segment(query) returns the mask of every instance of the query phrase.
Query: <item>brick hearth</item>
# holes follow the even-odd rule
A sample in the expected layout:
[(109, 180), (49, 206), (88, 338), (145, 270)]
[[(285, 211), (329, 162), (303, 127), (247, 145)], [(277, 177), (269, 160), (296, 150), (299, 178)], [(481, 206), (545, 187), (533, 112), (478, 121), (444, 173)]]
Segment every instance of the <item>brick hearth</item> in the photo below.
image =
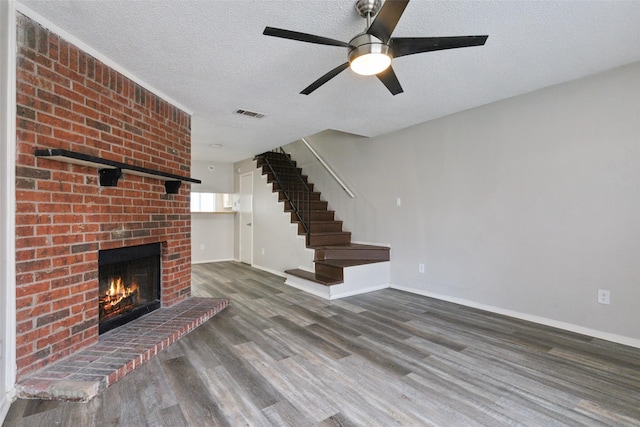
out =
[(16, 248), (17, 367), (19, 379), (98, 342), (98, 250), (152, 243), (162, 243), (161, 303), (163, 307), (170, 307), (190, 296), (191, 247), (189, 201), (190, 184), (182, 185), (177, 194), (167, 194), (162, 180), (125, 173), (115, 187), (100, 187), (98, 177), (98, 168), (67, 163), (35, 156), (35, 149), (62, 149), (181, 176), (190, 176), (190, 116), (34, 21), (18, 13), (17, 20), (17, 71)]
[(119, 380), (183, 336), (228, 306), (228, 299), (199, 298), (193, 297), (170, 308), (161, 309), (100, 336), (99, 342), (69, 357), (22, 378), (17, 385), (18, 395), (24, 398), (57, 399), (86, 402), (110, 385)]

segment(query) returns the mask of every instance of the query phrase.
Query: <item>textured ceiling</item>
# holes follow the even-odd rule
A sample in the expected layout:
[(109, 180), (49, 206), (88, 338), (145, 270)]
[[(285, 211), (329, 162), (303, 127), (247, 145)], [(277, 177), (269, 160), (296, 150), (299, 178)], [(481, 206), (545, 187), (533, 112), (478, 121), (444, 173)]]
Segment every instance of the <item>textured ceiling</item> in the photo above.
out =
[[(355, 0), (156, 0), (152, 1), (80, 0), (20, 0), (17, 9), (34, 16), (39, 15), (129, 71), (131, 75), (172, 98), (193, 113), (192, 130), (193, 158), (224, 162), (237, 161), (329, 128), (365, 136), (379, 135), (467, 109), (640, 60), (640, 1), (410, 1), (393, 35), (403, 37), (490, 35), (485, 46), (426, 53), (398, 58), (392, 64), (405, 92), (393, 97), (375, 77), (362, 77), (347, 70), (307, 97), (298, 93), (327, 71), (346, 61), (347, 49), (262, 36), (265, 25), (282, 28), (348, 41), (364, 28), (364, 21), (354, 9)], [(264, 113), (266, 117), (258, 119), (232, 114), (238, 108)]]

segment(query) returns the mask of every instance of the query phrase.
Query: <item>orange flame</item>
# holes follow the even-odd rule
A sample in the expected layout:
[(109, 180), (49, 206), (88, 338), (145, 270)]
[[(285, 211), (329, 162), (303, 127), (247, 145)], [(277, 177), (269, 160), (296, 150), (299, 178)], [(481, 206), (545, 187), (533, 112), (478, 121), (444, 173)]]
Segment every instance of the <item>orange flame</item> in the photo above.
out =
[(129, 296), (135, 292), (138, 287), (135, 283), (127, 287), (124, 283), (121, 277), (116, 278), (112, 277), (110, 280), (110, 284), (109, 288), (106, 293), (107, 298), (108, 302), (107, 307), (111, 307), (116, 305), (125, 298)]

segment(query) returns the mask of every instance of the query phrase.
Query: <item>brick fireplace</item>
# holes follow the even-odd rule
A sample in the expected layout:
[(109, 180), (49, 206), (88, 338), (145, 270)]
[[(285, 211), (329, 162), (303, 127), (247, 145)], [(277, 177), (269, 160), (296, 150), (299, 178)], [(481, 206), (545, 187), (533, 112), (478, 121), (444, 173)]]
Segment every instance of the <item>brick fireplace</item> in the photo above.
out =
[(190, 296), (190, 240), (189, 185), (182, 185), (175, 194), (167, 194), (163, 180), (125, 173), (115, 186), (99, 186), (98, 168), (33, 155), (36, 149), (61, 149), (176, 175), (190, 176), (190, 116), (27, 17), (17, 14), (17, 95), (16, 246), (17, 364), (19, 377), (72, 354), (98, 341), (99, 295), (98, 263), (100, 250), (158, 243), (161, 249), (161, 303), (164, 308), (171, 306)]

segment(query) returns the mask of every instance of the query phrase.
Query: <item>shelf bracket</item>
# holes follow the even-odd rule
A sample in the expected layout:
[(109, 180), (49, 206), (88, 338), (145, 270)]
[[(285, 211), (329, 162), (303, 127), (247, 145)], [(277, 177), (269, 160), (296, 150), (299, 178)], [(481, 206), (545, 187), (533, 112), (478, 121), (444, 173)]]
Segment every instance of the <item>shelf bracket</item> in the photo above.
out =
[(122, 170), (119, 168), (109, 168), (107, 169), (99, 169), (99, 178), (100, 186), (108, 187), (112, 187), (117, 186), (118, 181), (122, 174)]
[(177, 194), (181, 185), (182, 181), (168, 181), (168, 180), (164, 182), (166, 194)]

